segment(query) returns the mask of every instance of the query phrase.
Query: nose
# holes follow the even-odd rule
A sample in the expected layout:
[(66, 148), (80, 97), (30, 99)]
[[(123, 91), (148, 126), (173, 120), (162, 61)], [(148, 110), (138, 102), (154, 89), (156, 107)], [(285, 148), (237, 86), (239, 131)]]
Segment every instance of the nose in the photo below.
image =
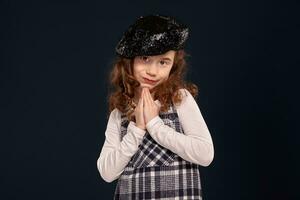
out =
[(152, 65), (148, 65), (148, 67), (146, 69), (146, 73), (150, 76), (156, 76), (157, 72), (157, 68), (155, 64), (150, 64)]

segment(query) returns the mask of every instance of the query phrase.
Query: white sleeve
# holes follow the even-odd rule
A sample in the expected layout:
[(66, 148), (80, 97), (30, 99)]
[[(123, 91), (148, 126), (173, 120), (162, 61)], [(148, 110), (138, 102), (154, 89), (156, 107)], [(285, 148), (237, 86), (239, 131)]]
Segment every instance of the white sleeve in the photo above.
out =
[(181, 134), (172, 128), (164, 124), (163, 120), (158, 116), (150, 120), (146, 125), (146, 127), (153, 139), (161, 145), (175, 153), (179, 156), (188, 161), (198, 164), (202, 166), (208, 166), (212, 161), (214, 157), (214, 148), (211, 136), (207, 126), (203, 118), (199, 108), (195, 100), (188, 90), (184, 89), (180, 89), (183, 95), (182, 103), (176, 108), (178, 114), (179, 120), (185, 134)]
[(111, 182), (117, 179), (124, 170), (124, 169), (130, 160), (133, 155), (135, 154), (138, 149), (138, 147), (141, 142), (146, 131), (141, 129), (135, 125), (134, 121), (130, 121), (127, 130), (127, 134), (123, 138), (121, 143), (120, 138), (121, 130), (120, 128), (121, 124), (121, 120), (120, 111), (114, 108), (110, 115), (105, 133), (105, 141), (102, 148), (100, 155), (97, 161), (97, 167), (102, 178), (107, 182)]

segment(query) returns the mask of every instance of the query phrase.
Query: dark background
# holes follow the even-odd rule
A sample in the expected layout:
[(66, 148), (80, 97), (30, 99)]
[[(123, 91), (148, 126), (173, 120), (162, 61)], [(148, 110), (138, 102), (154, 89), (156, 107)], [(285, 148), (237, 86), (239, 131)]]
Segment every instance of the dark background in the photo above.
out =
[(96, 163), (103, 144), (107, 120), (106, 115), (107, 111), (108, 75), (114, 56), (114, 47), (127, 27), (139, 16), (155, 13), (173, 15), (190, 26), (191, 32), (186, 51), (191, 55), (188, 60), (189, 65), (188, 80), (198, 85), (199, 89), (198, 104), (211, 133), (215, 148), (215, 159), (209, 167), (201, 167), (201, 175), (204, 199), (210, 200), (229, 199), (299, 199), (299, 142), (298, 72), (299, 64), (299, 7), (295, 2), (281, 1), (162, 1), (1, 1), (1, 43), (0, 84), (1, 88), (0, 191), (0, 199), (112, 199), (116, 182), (107, 183), (102, 180), (97, 170)]

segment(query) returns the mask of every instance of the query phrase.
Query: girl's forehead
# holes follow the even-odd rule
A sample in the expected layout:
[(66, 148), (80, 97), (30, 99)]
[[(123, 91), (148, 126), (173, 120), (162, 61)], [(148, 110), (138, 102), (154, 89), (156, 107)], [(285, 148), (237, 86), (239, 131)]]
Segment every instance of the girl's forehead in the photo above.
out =
[(162, 59), (160, 58), (167, 59), (171, 59), (171, 61), (175, 54), (175, 50), (173, 55), (173, 51), (169, 51), (163, 54), (155, 55), (150, 55), (152, 56), (148, 55), (140, 55), (143, 56), (148, 57)]

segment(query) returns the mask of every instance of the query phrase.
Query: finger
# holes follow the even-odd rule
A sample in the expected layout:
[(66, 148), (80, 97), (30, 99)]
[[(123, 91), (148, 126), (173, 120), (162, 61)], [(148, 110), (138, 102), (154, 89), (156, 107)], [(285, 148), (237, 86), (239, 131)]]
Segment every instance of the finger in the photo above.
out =
[(143, 100), (142, 96), (141, 96), (138, 101), (138, 103), (136, 107), (137, 111), (140, 112), (144, 110), (142, 110), (143, 108)]
[(147, 105), (149, 104), (148, 97), (147, 93), (148, 94), (147, 88), (145, 88), (144, 95), (144, 104)]
[(161, 102), (160, 104), (159, 100), (155, 100), (154, 102), (157, 106), (158, 107), (160, 108), (161, 106)]
[(142, 108), (143, 104), (141, 103), (138, 109), (137, 114), (139, 116), (139, 120), (141, 120), (141, 118), (143, 115), (143, 106)]
[(142, 94), (143, 96), (143, 103), (144, 107), (148, 105), (147, 101), (146, 90), (147, 89), (144, 89)]
[(148, 94), (149, 92), (148, 88), (145, 88), (144, 94), (146, 98), (148, 98)]
[(137, 104), (136, 108), (139, 112), (141, 108), (141, 100), (139, 100), (138, 105)]
[(150, 90), (148, 90), (148, 95), (150, 100), (153, 101), (153, 100)]
[(139, 98), (138, 102), (137, 107), (140, 107), (141, 102), (141, 98)]
[(150, 106), (152, 104), (152, 100), (153, 101), (149, 90), (147, 90), (147, 101), (149, 104)]
[(140, 98), (141, 104), (141, 108), (143, 108), (144, 98), (142, 94)]
[(140, 110), (140, 116), (142, 116), (142, 120), (145, 121), (143, 120), (144, 118), (144, 106), (143, 97), (141, 97), (141, 101)]
[(134, 110), (137, 112), (139, 112), (139, 111), (141, 108), (141, 103), (142, 99), (140, 98), (139, 97), (138, 102), (136, 105)]

